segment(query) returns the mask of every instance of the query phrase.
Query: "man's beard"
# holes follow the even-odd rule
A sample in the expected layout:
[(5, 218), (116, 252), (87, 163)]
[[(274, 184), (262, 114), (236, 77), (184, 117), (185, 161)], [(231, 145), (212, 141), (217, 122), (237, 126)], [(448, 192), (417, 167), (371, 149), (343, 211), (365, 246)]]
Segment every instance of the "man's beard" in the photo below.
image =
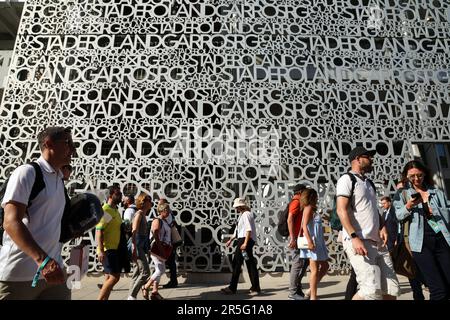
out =
[(361, 166), (361, 170), (365, 173), (369, 173), (373, 171), (373, 167), (370, 163), (369, 165), (362, 167)]

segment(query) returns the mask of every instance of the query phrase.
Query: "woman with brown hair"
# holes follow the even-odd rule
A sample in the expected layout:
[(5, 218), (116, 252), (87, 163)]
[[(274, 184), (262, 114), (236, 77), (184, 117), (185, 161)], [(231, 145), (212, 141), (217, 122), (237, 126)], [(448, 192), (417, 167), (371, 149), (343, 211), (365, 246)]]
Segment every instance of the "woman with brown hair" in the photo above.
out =
[(430, 300), (445, 300), (450, 298), (450, 220), (450, 208), (446, 197), (442, 191), (434, 187), (432, 177), (427, 167), (416, 159), (407, 163), (404, 168), (402, 174), (403, 189), (398, 191), (394, 199), (397, 218), (400, 222), (410, 218), (409, 231), (409, 242), (413, 257), (430, 291)]
[[(150, 275), (150, 270), (146, 254), (148, 251), (149, 242), (147, 234), (147, 224), (146, 217), (150, 212), (152, 205), (152, 200), (150, 196), (142, 192), (136, 199), (136, 206), (137, 210), (132, 222), (132, 233), (131, 237), (132, 245), (132, 258), (135, 263), (129, 290), (129, 295), (128, 300), (136, 300), (136, 297), (142, 285), (146, 283)], [(147, 295), (143, 292), (144, 299), (148, 299), (148, 293)]]
[(300, 198), (300, 204), (303, 211), (302, 226), (303, 234), (307, 241), (308, 245), (308, 249), (300, 249), (300, 258), (309, 258), (310, 273), (310, 290), (305, 295), (306, 298), (309, 294), (311, 300), (317, 300), (317, 288), (318, 284), (328, 270), (328, 250), (327, 250), (324, 238), (322, 222), (320, 215), (317, 211), (317, 206), (318, 196), (316, 190), (307, 188), (303, 191)]

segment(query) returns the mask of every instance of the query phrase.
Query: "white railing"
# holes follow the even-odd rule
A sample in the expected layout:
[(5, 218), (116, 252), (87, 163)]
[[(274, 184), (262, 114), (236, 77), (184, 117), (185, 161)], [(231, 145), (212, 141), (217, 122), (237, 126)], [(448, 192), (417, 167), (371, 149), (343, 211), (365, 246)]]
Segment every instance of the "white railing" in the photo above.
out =
[(13, 51), (11, 50), (0, 50), (0, 88), (4, 88), (6, 86), (6, 82), (8, 73), (9, 66), (11, 62), (11, 59)]

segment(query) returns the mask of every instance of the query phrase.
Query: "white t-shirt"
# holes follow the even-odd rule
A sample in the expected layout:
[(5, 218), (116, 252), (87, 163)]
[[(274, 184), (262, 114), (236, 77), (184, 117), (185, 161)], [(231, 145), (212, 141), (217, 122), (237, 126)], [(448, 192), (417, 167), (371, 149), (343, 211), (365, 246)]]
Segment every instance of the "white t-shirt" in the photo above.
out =
[(123, 220), (128, 220), (132, 222), (136, 213), (137, 210), (135, 205), (131, 205), (124, 211)]
[[(37, 161), (41, 168), (45, 184), (45, 188), (37, 195), (28, 209), (29, 217), (26, 215), (22, 221), (29, 230), (33, 238), (36, 242), (50, 257), (54, 259), (63, 267), (61, 253), (62, 245), (59, 241), (61, 226), (61, 221), (64, 210), (65, 203), (64, 186), (62, 179), (63, 177), (60, 171), (56, 172), (47, 161), (41, 157)], [(19, 249), (5, 231), (3, 241), (3, 246), (0, 251), (0, 281), (31, 281), (38, 267), (34, 260)], [(11, 200), (27, 205), (30, 193), (36, 176), (34, 168), (30, 165), (22, 165), (13, 171), (8, 183), (4, 197), (1, 202), (2, 208)]]
[[(376, 193), (367, 178), (363, 181), (359, 176), (355, 175), (356, 181), (352, 199), (350, 199), (350, 205), (348, 209), (349, 217), (352, 225), (355, 229), (355, 231), (359, 238), (364, 239), (368, 239), (379, 242), (380, 241), (379, 232), (379, 214), (376, 197)], [(336, 192), (337, 197), (342, 196), (349, 198), (351, 192), (352, 182), (350, 176), (346, 174), (344, 175), (337, 181)], [(350, 238), (344, 227), (343, 230), (344, 241), (345, 240)]]
[(255, 242), (256, 244), (257, 238), (256, 233), (256, 229), (254, 215), (249, 211), (244, 211), (240, 216), (236, 230), (237, 234), (237, 238), (244, 238), (246, 237), (246, 233), (247, 231), (251, 231), (251, 237)]

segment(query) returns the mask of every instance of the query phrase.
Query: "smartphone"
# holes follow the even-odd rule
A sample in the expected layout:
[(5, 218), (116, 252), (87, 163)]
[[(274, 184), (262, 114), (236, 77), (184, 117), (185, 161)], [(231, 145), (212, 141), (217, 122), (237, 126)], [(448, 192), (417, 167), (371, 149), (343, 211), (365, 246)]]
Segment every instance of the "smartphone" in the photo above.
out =
[(415, 200), (421, 199), (421, 194), (419, 193), (414, 193), (416, 194), (412, 194), (411, 197)]

